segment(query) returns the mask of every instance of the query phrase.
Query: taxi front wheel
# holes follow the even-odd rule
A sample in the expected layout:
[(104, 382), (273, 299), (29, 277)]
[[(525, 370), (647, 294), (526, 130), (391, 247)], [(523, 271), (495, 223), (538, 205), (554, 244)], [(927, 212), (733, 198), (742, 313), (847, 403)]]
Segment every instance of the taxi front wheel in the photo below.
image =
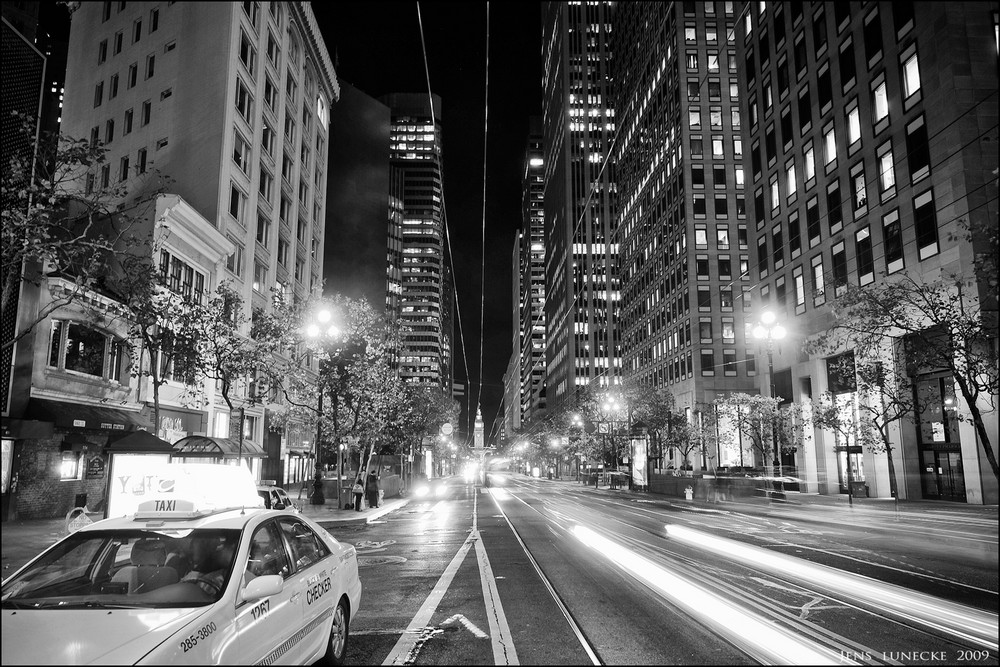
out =
[(346, 600), (342, 597), (333, 613), (333, 619), (326, 653), (318, 664), (333, 666), (339, 666), (344, 664), (349, 636), (349, 614)]

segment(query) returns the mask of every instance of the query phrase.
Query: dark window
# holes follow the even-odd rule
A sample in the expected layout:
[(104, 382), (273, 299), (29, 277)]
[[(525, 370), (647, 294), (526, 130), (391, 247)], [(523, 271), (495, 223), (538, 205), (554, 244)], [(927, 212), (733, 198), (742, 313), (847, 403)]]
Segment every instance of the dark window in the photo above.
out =
[(776, 150), (776, 141), (774, 127), (771, 126), (767, 128), (765, 136), (765, 144), (766, 156), (768, 164), (771, 165), (776, 158), (777, 153)]
[(780, 225), (772, 230), (773, 253), (772, 258), (775, 269), (779, 269), (783, 266), (784, 260), (783, 253), (784, 249), (783, 234)]
[(783, 97), (788, 93), (789, 85), (789, 80), (788, 65), (786, 60), (784, 60), (778, 65), (777, 72), (777, 79), (779, 98)]
[(805, 71), (808, 62), (806, 46), (804, 36), (800, 34), (798, 38), (796, 39), (794, 47), (794, 61), (796, 72), (799, 73)]
[(862, 285), (870, 281), (873, 276), (873, 270), (874, 266), (870, 228), (866, 226), (855, 234), (855, 250), (857, 265), (857, 272)]
[(807, 203), (807, 232), (810, 248), (820, 241), (821, 233), (818, 204), (817, 200), (814, 198)]
[(847, 285), (848, 275), (847, 262), (845, 248), (843, 243), (838, 243), (834, 248), (832, 255), (833, 281), (836, 296), (841, 296)]
[[(892, 272), (901, 268), (901, 264), (903, 259), (903, 245), (902, 241), (901, 228), (897, 211), (894, 211), (883, 218), (885, 257), (887, 271)], [(900, 262), (900, 267), (893, 266), (895, 262)]]
[(849, 41), (841, 49), (839, 57), (841, 83), (842, 87), (846, 89), (854, 80), (856, 76), (856, 66), (853, 42)]
[(711, 288), (707, 286), (698, 287), (698, 303), (699, 309), (711, 309)]
[(692, 168), (691, 175), (692, 187), (704, 187), (705, 182), (704, 175), (704, 167), (701, 165), (693, 165)]
[(898, 36), (902, 32), (909, 26), (912, 26), (914, 18), (914, 4), (913, 0), (898, 0), (891, 3), (894, 21), (894, 28)]
[(825, 18), (825, 13), (822, 11), (813, 16), (813, 32), (815, 51), (818, 55), (824, 47), (825, 48), (827, 41)]
[(835, 234), (841, 229), (843, 221), (842, 200), (838, 182), (834, 181), (828, 188), (827, 197), (828, 219), (831, 234)]
[(835, 0), (834, 5), (834, 11), (835, 23), (839, 31), (842, 24), (850, 18), (850, 3), (846, 0)]
[(806, 127), (811, 123), (811, 109), (812, 111), (809, 89), (806, 87), (800, 92), (798, 105), (799, 123), (800, 131), (804, 132)]
[(867, 60), (870, 64), (881, 55), (883, 44), (880, 15), (876, 13), (866, 21), (864, 30), (865, 46), (865, 55)]
[(701, 357), (701, 371), (702, 375), (714, 375), (714, 354), (712, 350), (702, 350), (700, 355)]
[(781, 117), (781, 131), (783, 143), (784, 146), (788, 146), (793, 140), (793, 128), (790, 107), (786, 107), (782, 112)]
[(906, 143), (908, 165), (910, 173), (911, 183), (918, 181), (929, 174), (930, 162), (927, 128), (922, 115), (907, 126)]
[(832, 103), (832, 87), (830, 71), (831, 70), (827, 69), (818, 76), (817, 84), (818, 92), (818, 100), (821, 111)]
[(755, 144), (751, 150), (751, 159), (753, 174), (755, 180), (761, 176), (762, 168), (760, 149), (759, 145)]
[(728, 216), (728, 205), (726, 195), (715, 195), (715, 217), (720, 218)]
[(789, 249), (793, 258), (801, 251), (801, 232), (799, 218), (797, 213), (794, 213), (789, 216), (788, 222), (789, 238)]
[(752, 84), (755, 79), (756, 74), (754, 53), (752, 49), (748, 49), (745, 58), (745, 68), (748, 84)]
[(758, 240), (758, 250), (757, 255), (759, 275), (763, 277), (767, 275), (769, 271), (767, 240), (765, 236), (761, 236)]
[(918, 196), (913, 200), (914, 214), (914, 227), (919, 255), (921, 260), (937, 253), (938, 247), (938, 231), (932, 193), (928, 191)]

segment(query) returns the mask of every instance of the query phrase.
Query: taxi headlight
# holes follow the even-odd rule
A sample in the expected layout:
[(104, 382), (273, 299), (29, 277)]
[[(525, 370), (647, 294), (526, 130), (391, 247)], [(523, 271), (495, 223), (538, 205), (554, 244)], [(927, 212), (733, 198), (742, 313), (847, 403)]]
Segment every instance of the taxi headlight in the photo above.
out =
[(435, 492), (436, 496), (440, 497), (445, 495), (447, 490), (446, 486), (443, 484), (436, 486)]
[(421, 498), (429, 494), (429, 488), (425, 485), (420, 485), (415, 488), (414, 492), (416, 497)]

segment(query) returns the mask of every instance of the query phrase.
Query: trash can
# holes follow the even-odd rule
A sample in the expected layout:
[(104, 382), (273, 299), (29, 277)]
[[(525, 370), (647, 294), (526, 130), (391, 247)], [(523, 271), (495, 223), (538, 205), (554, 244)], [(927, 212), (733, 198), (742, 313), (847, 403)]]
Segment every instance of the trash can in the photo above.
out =
[(87, 493), (75, 494), (74, 507), (86, 507), (87, 503)]
[(342, 487), (341, 489), (340, 508), (345, 509), (349, 508), (349, 506), (353, 505), (354, 500), (354, 496), (352, 492), (352, 487), (348, 486), (349, 487)]
[(851, 481), (851, 491), (852, 497), (857, 498), (861, 498), (868, 497), (868, 491), (867, 486), (864, 481)]

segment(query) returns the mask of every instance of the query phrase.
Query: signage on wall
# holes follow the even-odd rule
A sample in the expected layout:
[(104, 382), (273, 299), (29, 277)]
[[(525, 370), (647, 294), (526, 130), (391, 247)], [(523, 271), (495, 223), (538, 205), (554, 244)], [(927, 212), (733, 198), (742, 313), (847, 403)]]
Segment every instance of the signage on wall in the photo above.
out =
[(105, 471), (105, 462), (102, 456), (94, 456), (88, 460), (86, 473), (87, 479), (99, 478), (103, 478)]

